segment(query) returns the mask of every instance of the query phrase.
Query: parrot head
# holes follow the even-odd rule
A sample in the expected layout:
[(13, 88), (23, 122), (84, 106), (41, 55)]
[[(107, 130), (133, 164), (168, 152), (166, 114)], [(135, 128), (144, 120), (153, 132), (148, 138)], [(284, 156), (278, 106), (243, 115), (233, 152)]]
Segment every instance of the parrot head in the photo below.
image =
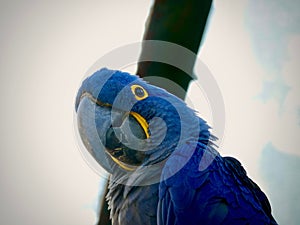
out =
[(116, 167), (125, 171), (133, 171), (142, 166), (149, 166), (164, 161), (171, 153), (184, 144), (198, 141), (200, 132), (204, 132), (208, 141), (209, 136), (208, 127), (205, 122), (195, 115), (195, 112), (186, 105), (182, 100), (162, 89), (146, 82), (137, 76), (125, 72), (110, 70), (105, 68), (96, 72), (84, 80), (77, 94), (75, 106), (78, 130), (82, 141), (87, 149), (101, 166), (111, 173), (112, 168)]

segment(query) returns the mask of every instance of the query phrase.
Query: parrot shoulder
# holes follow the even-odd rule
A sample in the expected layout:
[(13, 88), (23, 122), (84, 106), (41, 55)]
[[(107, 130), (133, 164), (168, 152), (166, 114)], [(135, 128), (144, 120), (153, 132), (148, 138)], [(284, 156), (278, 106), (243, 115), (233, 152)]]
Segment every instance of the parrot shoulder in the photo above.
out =
[[(207, 169), (202, 170), (203, 164), (211, 163), (216, 160), (220, 160), (220, 156), (216, 150), (209, 146), (208, 147), (203, 144), (199, 143), (195, 151), (191, 145), (187, 145), (181, 149), (173, 153), (168, 160), (163, 170), (161, 184), (160, 182), (159, 193), (158, 218), (159, 222), (164, 225), (175, 224), (199, 224), (205, 221), (207, 222), (204, 224), (221, 224), (227, 214), (228, 209), (227, 204), (224, 199), (215, 194), (218, 190), (218, 188), (214, 186), (214, 179), (220, 179), (216, 177), (213, 177), (214, 173), (212, 173), (214, 169), (212, 165), (206, 165)], [(200, 148), (206, 148), (205, 154)], [(198, 193), (200, 189), (202, 193)]]
[(175, 224), (247, 224), (276, 224), (271, 214), (271, 209), (270, 204), (266, 196), (257, 185), (248, 177), (246, 172), (239, 161), (231, 157), (223, 157), (210, 145), (204, 146), (200, 142), (194, 151), (186, 147), (181, 150), (174, 152), (168, 160), (163, 170), (161, 182), (159, 188), (158, 220), (164, 225)]

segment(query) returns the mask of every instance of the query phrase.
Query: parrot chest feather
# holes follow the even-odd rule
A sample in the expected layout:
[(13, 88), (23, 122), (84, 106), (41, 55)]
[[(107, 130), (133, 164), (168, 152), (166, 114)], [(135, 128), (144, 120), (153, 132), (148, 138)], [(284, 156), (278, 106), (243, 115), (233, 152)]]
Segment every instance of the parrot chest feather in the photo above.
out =
[[(128, 186), (120, 184), (116, 185), (110, 183), (110, 187), (108, 195), (108, 200), (111, 213), (112, 224), (115, 225), (133, 225), (131, 224), (156, 225), (157, 223), (157, 217), (158, 195), (158, 185), (160, 184), (155, 184), (143, 186)], [(126, 196), (124, 196), (126, 192), (128, 192)]]

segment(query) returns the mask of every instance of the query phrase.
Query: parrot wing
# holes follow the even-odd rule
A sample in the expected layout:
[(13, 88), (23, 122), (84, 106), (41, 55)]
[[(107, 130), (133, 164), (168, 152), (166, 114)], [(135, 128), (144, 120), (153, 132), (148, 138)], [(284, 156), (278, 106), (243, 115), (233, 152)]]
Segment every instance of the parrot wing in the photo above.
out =
[[(159, 190), (158, 217), (158, 225), (182, 225), (187, 224), (191, 225), (204, 224), (228, 224), (232, 225), (237, 224), (277, 224), (271, 214), (271, 208), (266, 196), (254, 182), (247, 176), (246, 172), (238, 160), (231, 157), (221, 157), (211, 146), (207, 146), (205, 151), (197, 151), (197, 149), (192, 153), (187, 153), (191, 151), (187, 146), (174, 153), (167, 161), (163, 172)], [(204, 161), (209, 163), (206, 169), (202, 169), (198, 166)], [(200, 143), (197, 148), (204, 148)]]

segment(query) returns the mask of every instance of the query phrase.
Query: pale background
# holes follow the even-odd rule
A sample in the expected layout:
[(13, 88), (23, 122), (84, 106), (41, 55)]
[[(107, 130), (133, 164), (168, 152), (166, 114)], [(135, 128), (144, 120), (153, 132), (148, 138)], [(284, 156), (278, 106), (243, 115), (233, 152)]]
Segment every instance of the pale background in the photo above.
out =
[[(0, 202), (0, 224), (12, 225), (21, 224), (67, 225), (95, 224), (98, 194), (101, 186), (100, 178), (86, 163), (78, 149), (73, 127), (73, 113), (75, 94), (85, 73), (96, 60), (113, 49), (141, 40), (145, 23), (152, 1), (148, 0), (116, 1), (32, 1), (1, 0), (0, 5), (0, 66), (1, 136), (0, 175), (1, 181)], [(235, 156), (242, 162), (251, 177), (255, 179), (267, 194), (272, 204), (275, 218), (282, 224), (299, 224), (300, 178), (299, 172), (300, 138), (299, 66), (300, 46), (300, 2), (295, 0), (288, 1), (272, 0), (215, 0), (214, 9), (211, 15), (205, 42), (200, 53), (200, 59), (207, 65), (217, 81), (224, 99), (226, 114), (226, 127), (224, 140), (219, 150), (222, 154)], [(190, 89), (188, 96), (202, 116), (212, 123), (209, 105), (201, 95), (198, 85), (193, 84)]]

